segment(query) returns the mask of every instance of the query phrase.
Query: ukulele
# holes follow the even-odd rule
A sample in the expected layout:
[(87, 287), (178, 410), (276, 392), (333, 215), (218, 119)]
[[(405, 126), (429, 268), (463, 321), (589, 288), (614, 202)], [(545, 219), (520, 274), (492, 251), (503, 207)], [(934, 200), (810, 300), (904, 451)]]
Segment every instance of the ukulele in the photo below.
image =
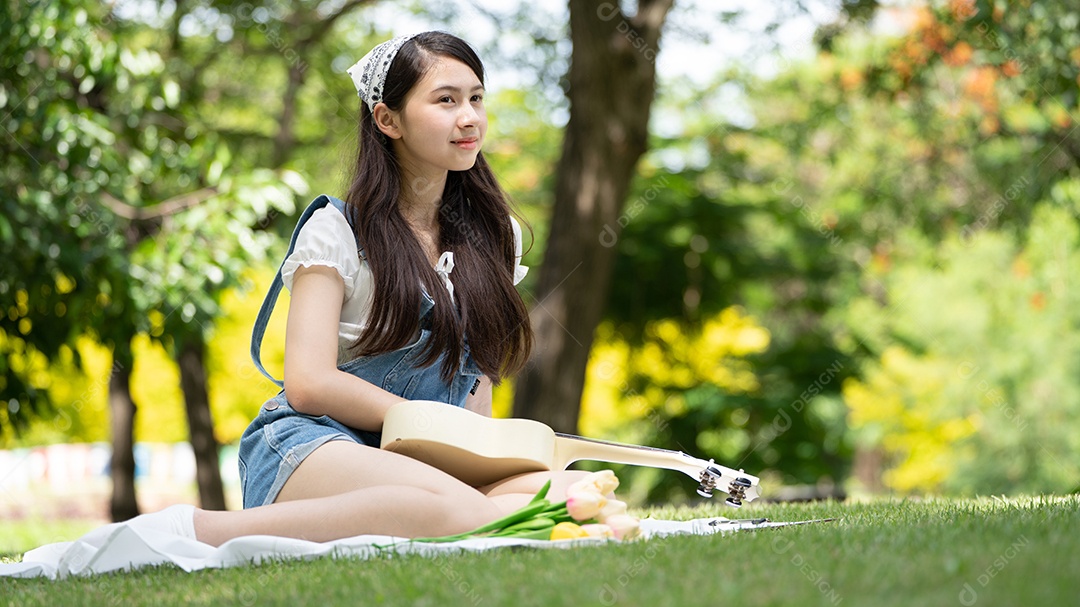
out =
[(728, 493), (725, 504), (740, 508), (742, 503), (760, 497), (759, 481), (757, 477), (675, 451), (599, 440), (554, 432), (550, 427), (540, 422), (524, 419), (494, 419), (457, 407), (434, 401), (404, 401), (388, 409), (383, 425), (381, 449), (408, 456), (433, 466), (476, 488), (524, 472), (564, 470), (570, 463), (580, 460), (593, 460), (667, 469), (682, 472), (699, 482), (698, 494), (709, 499), (717, 486)]

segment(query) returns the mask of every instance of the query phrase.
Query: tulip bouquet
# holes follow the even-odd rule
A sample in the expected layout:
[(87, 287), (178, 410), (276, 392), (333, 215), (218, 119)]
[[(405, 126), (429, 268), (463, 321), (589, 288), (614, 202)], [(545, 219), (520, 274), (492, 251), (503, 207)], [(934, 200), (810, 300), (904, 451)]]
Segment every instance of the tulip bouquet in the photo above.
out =
[(424, 538), (416, 541), (431, 542), (448, 542), (466, 539), (488, 537), (506, 537), (551, 540), (561, 540), (593, 537), (629, 540), (640, 536), (640, 520), (627, 514), (627, 508), (624, 502), (606, 497), (618, 486), (619, 481), (611, 470), (604, 470), (591, 474), (567, 488), (567, 499), (562, 502), (553, 503), (544, 497), (550, 488), (550, 480), (526, 506), (504, 517), (466, 533), (435, 538)]

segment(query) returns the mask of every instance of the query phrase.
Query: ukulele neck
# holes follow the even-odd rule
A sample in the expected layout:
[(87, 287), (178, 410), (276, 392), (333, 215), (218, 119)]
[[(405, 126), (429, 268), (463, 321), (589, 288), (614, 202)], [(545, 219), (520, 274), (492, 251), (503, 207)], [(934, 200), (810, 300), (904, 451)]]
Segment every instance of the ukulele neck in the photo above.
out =
[(614, 463), (661, 468), (682, 472), (696, 480), (706, 466), (707, 462), (699, 462), (683, 453), (658, 448), (625, 444), (588, 438), (555, 432), (555, 459), (553, 469), (561, 470), (577, 460), (593, 460)]

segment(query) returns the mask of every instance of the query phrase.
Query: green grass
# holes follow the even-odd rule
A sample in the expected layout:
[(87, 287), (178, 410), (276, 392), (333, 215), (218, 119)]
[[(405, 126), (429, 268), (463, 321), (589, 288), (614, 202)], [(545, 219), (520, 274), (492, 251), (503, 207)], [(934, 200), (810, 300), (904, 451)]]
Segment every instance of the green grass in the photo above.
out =
[(99, 526), (104, 523), (79, 520), (64, 520), (56, 521), (40, 519), (29, 519), (17, 521), (3, 521), (2, 526), (3, 530), (0, 534), (0, 562), (4, 562), (6, 556), (20, 554), (28, 550), (44, 544), (73, 540)]
[(653, 509), (654, 516), (681, 519), (715, 515), (796, 520), (839, 516), (837, 522), (735, 533), (729, 536), (677, 537), (620, 545), (590, 546), (567, 550), (512, 549), (437, 557), (382, 557), (366, 561), (324, 559), (189, 573), (166, 567), (63, 581), (0, 579), (0, 604), (23, 605), (142, 604), (341, 605), (726, 605), (739, 606), (772, 605), (1072, 605), (1078, 602), (1076, 575), (1080, 570), (1080, 496), (1054, 498), (899, 501), (874, 501), (866, 503), (755, 504), (734, 512), (715, 505), (693, 509)]

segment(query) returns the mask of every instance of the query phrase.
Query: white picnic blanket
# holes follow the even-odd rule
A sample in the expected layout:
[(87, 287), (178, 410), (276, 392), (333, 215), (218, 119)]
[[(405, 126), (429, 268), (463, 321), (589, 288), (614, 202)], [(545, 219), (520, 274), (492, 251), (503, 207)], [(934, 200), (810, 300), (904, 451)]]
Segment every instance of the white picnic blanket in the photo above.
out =
[[(25, 553), (22, 561), (17, 563), (0, 563), (0, 575), (20, 578), (45, 577), (53, 579), (89, 575), (156, 565), (172, 564), (186, 571), (247, 565), (267, 560), (310, 559), (326, 556), (364, 559), (386, 554), (419, 554), (431, 556), (460, 551), (479, 551), (511, 546), (528, 546), (540, 548), (565, 548), (616, 541), (592, 538), (560, 541), (495, 538), (472, 539), (446, 543), (424, 543), (391, 536), (364, 535), (322, 543), (271, 536), (247, 536), (234, 539), (216, 547), (188, 538), (152, 529), (140, 528), (121, 523), (94, 530), (76, 541), (48, 544)], [(645, 519), (641, 521), (642, 533), (648, 538), (679, 534), (709, 535), (744, 529), (782, 526), (799, 523), (772, 522), (765, 519), (731, 520), (720, 517), (685, 521)]]

